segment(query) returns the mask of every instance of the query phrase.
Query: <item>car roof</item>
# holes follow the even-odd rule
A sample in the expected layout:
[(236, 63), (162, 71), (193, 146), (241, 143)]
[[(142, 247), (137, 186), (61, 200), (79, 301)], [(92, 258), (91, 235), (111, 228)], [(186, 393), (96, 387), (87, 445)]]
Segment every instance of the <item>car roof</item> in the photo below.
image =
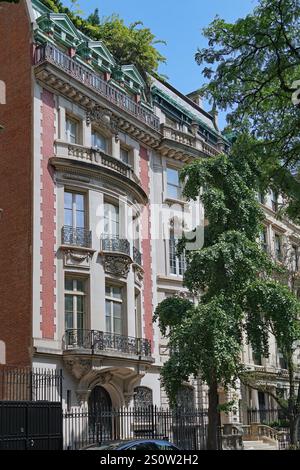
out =
[(92, 444), (86, 448), (88, 448), (99, 447), (113, 445), (117, 447), (119, 445), (126, 446), (143, 443), (155, 443), (160, 444), (175, 445), (170, 442), (166, 440), (157, 439), (153, 438), (155, 439), (141, 439), (125, 440), (107, 441), (100, 443), (96, 443)]

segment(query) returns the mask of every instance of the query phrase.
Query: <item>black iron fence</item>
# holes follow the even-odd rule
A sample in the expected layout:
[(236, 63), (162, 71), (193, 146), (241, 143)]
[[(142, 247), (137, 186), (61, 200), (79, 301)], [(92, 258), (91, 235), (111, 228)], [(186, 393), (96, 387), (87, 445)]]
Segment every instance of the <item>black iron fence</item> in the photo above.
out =
[(189, 410), (183, 409), (164, 409), (153, 406), (136, 408), (103, 409), (95, 411), (90, 410), (74, 412), (68, 412), (64, 414), (64, 448), (68, 450), (77, 450), (94, 443), (103, 443), (114, 440), (147, 439), (166, 439), (177, 445), (180, 449), (193, 450), (199, 450), (206, 449), (207, 437), (207, 425), (208, 419), (206, 410), (193, 409)]
[(0, 401), (38, 401), (61, 402), (62, 394), (62, 370), (40, 369), (33, 369), (28, 367), (20, 368), (5, 366), (0, 366)]

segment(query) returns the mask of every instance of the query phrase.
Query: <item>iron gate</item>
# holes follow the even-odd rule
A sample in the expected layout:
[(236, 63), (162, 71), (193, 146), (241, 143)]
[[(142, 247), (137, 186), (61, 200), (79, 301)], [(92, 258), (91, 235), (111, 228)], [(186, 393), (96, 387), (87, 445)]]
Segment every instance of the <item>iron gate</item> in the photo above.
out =
[(33, 401), (0, 401), (0, 450), (61, 450), (63, 446), (62, 415), (62, 407), (60, 402)]

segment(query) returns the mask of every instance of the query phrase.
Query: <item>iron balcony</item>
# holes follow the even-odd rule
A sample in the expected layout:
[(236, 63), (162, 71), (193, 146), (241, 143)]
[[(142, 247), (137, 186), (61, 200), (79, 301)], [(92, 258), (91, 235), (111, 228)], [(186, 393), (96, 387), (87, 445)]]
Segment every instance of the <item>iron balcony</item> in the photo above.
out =
[(125, 336), (113, 333), (99, 331), (97, 330), (75, 329), (68, 329), (65, 333), (64, 342), (65, 350), (73, 350), (79, 349), (90, 350), (94, 353), (99, 353), (102, 351), (116, 351), (130, 355), (147, 357), (151, 357), (151, 341), (147, 339)]
[(63, 226), (62, 231), (62, 244), (65, 245), (75, 246), (79, 247), (90, 248), (91, 246), (91, 231), (84, 228), (81, 228), (69, 226)]

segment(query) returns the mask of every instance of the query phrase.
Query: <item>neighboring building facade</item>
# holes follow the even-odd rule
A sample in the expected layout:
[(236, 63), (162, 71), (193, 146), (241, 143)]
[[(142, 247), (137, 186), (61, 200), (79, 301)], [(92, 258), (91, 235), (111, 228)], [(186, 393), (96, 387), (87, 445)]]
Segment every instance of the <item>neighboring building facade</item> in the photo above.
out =
[[(176, 255), (176, 241), (182, 213), (187, 212), (193, 224), (201, 224), (204, 213), (199, 202), (187, 203), (183, 200), (178, 174), (183, 165), (197, 158), (210, 157), (229, 149), (229, 144), (219, 131), (214, 114), (203, 111), (197, 93), (185, 96), (170, 85), (151, 79), (151, 93), (147, 92), (147, 84), (133, 65), (120, 67), (102, 42), (92, 41), (77, 30), (66, 15), (53, 13), (37, 0), (24, 1), (17, 5), (3, 5), (5, 14), (0, 16), (0, 38), (5, 47), (0, 51), (0, 61), (5, 71), (3, 78), (7, 84), (7, 104), (0, 120), (8, 131), (4, 142), (0, 141), (1, 155), (0, 204), (3, 208), (2, 232), (3, 268), (1, 274), (2, 325), (0, 338), (6, 345), (6, 363), (63, 369), (65, 378), (63, 402), (65, 407), (102, 404), (115, 407), (137, 404), (167, 405), (167, 398), (160, 384), (159, 371), (168, 356), (166, 344), (152, 318), (156, 305), (169, 295), (187, 295), (182, 286), (185, 261)], [(300, 228), (276, 220), (274, 208), (268, 202), (265, 206), (266, 229), (261, 242), (279, 257), (288, 240), (297, 254)], [(276, 373), (284, 367), (274, 343), (268, 363), (253, 365), (259, 361), (246, 346), (243, 361), (255, 368), (271, 367), (275, 387), (286, 387), (286, 376)], [(207, 406), (206, 387), (196, 379), (182, 388), (180, 399), (199, 406)], [(244, 406), (257, 406), (263, 400), (257, 393), (241, 390)], [(239, 421), (238, 411), (226, 419)], [(220, 401), (228, 397), (220, 391)]]

